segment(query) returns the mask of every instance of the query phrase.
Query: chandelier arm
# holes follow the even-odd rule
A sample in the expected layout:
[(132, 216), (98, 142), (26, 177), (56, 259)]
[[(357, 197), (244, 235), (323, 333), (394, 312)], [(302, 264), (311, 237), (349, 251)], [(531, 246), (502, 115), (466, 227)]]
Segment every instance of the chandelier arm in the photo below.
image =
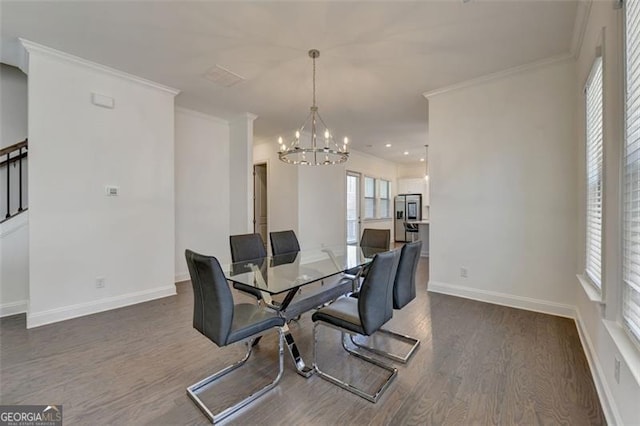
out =
[[(324, 121), (321, 116), (319, 112), (317, 112), (317, 117), (326, 130), (329, 131), (329, 138), (328, 138), (336, 147), (337, 149), (338, 145), (337, 143), (336, 143), (332, 133), (329, 129), (329, 128)], [(328, 145), (328, 144), (329, 143), (325, 144)]]

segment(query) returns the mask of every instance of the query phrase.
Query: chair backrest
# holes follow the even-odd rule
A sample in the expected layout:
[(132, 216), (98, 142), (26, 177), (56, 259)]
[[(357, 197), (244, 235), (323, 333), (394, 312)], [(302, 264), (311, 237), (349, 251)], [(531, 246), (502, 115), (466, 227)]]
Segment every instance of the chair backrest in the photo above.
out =
[(298, 252), (300, 251), (300, 246), (294, 230), (286, 230), (286, 231), (270, 232), (270, 239), (272, 251), (272, 255), (276, 256), (277, 255)]
[(416, 291), (415, 278), (417, 266), (421, 251), (422, 241), (415, 242), (406, 244), (402, 247), (394, 284), (393, 295), (393, 309), (400, 309), (406, 305), (416, 297)]
[(406, 232), (418, 232), (419, 230), (418, 225), (414, 223), (412, 223), (404, 222), (404, 227)]
[(390, 240), (390, 230), (386, 229), (373, 229), (365, 228), (363, 232), (360, 242), (360, 247), (365, 247), (380, 248), (385, 250), (389, 250)]
[(400, 252), (397, 250), (377, 254), (372, 261), (368, 272), (362, 284), (358, 298), (358, 310), (361, 323), (366, 334), (369, 335), (375, 332), (385, 323), (392, 318), (393, 312), (393, 288)]
[(267, 255), (264, 243), (260, 234), (256, 233), (235, 235), (230, 236), (230, 245), (232, 262), (239, 262), (266, 257)]
[(231, 329), (234, 310), (234, 303), (231, 291), (218, 261), (215, 257), (202, 255), (186, 249), (185, 255), (192, 283), (194, 299), (193, 327), (219, 346), (226, 346)]

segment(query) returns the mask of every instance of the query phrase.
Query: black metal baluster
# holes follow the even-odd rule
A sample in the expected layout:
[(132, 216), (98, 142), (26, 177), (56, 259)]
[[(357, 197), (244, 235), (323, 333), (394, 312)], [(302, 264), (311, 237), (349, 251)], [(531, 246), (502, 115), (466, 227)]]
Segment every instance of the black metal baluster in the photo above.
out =
[(20, 148), (19, 151), (18, 162), (19, 160), (19, 205), (18, 212), (20, 212), (23, 210), (22, 203), (22, 148)]
[(4, 218), (8, 218), (11, 216), (10, 213), (10, 166), (9, 162), (10, 158), (10, 153), (7, 153), (6, 165), (7, 173), (7, 200), (6, 198), (7, 204), (7, 210), (6, 217)]

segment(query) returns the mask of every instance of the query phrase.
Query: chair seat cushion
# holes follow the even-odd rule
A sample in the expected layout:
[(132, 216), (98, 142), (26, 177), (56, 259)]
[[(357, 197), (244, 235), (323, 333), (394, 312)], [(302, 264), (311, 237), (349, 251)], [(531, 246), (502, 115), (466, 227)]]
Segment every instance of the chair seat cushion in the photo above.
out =
[(294, 318), (312, 309), (319, 307), (340, 297), (348, 293), (353, 290), (353, 282), (349, 279), (342, 279), (336, 282), (330, 283), (325, 282), (324, 285), (310, 289), (304, 288), (300, 299), (293, 298), (293, 300), (283, 313), (287, 320)]
[(257, 306), (253, 304), (243, 303), (235, 305), (234, 309), (231, 330), (226, 344), (230, 344), (259, 333), (274, 327), (280, 327), (285, 324), (285, 320), (276, 313)]
[(358, 299), (349, 297), (342, 297), (330, 305), (315, 312), (312, 317), (312, 321), (322, 321), (335, 326), (360, 334), (364, 335), (365, 332), (360, 321), (358, 309)]

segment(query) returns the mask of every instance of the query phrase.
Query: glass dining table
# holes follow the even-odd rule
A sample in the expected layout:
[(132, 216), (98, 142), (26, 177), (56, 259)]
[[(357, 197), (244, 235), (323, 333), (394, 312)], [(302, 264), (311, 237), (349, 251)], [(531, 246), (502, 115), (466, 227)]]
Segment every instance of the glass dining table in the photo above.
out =
[[(300, 289), (308, 285), (338, 276), (355, 281), (358, 276), (349, 273), (357, 270), (370, 262), (377, 253), (386, 251), (378, 248), (364, 247), (353, 245), (337, 245), (304, 250), (297, 252), (233, 263), (223, 267), (227, 281), (257, 288), (261, 293), (264, 301), (271, 307), (282, 313), (286, 311)], [(314, 371), (307, 366), (302, 358), (287, 324), (285, 324), (285, 336), (289, 352), (293, 359), (297, 372), (304, 377), (310, 377)], [(278, 303), (274, 303), (272, 296), (284, 294), (284, 299)]]

